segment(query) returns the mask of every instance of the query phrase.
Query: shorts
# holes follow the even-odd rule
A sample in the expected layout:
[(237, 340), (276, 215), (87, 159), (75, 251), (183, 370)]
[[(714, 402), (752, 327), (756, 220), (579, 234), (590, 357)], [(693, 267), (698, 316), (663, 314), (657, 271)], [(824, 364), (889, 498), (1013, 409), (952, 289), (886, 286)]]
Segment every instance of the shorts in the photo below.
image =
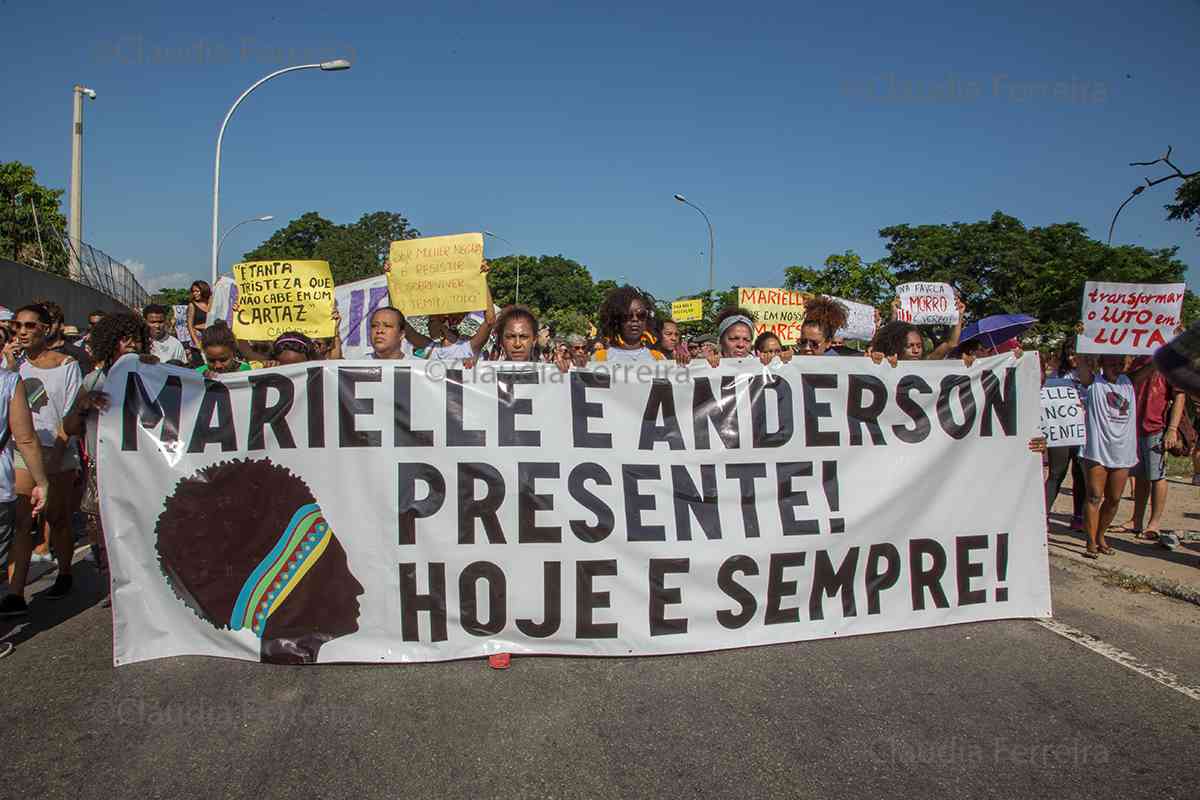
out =
[(1138, 463), (1132, 472), (1132, 476), (1140, 480), (1158, 481), (1166, 478), (1166, 454), (1163, 446), (1164, 432), (1160, 431), (1152, 434), (1138, 434)]
[(0, 568), (6, 567), (8, 562), (8, 554), (13, 539), (16, 517), (16, 500), (0, 504)]

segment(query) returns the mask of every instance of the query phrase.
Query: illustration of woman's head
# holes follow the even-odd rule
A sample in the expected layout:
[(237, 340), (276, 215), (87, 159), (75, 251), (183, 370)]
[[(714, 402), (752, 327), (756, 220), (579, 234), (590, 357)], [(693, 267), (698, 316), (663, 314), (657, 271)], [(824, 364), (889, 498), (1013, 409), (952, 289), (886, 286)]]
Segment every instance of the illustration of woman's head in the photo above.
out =
[(261, 660), (276, 663), (315, 663), (322, 644), (358, 630), (358, 597), (364, 590), (348, 569), (345, 552), (308, 487), (299, 477), (269, 460), (232, 460), (207, 467), (178, 482), (155, 526), (160, 568), (179, 597), (200, 616), (219, 629), (249, 630), (261, 639)]

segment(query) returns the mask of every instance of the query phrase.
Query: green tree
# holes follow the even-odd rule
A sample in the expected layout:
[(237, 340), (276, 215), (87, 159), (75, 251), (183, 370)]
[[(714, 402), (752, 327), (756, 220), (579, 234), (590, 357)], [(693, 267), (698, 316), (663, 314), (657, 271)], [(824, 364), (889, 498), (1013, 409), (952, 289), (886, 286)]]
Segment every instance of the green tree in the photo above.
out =
[(68, 257), (58, 236), (66, 230), (67, 221), (59, 210), (63, 190), (48, 188), (37, 183), (35, 169), (18, 161), (0, 163), (0, 254), (15, 261), (36, 265), (60, 274), (68, 274)]
[(1055, 341), (1075, 327), (1080, 315), (1083, 285), (1088, 280), (1140, 283), (1183, 282), (1187, 265), (1175, 258), (1178, 248), (1152, 249), (1130, 246), (1112, 247), (1089, 237), (1083, 227), (1072, 221), (1027, 229), (1019, 220), (996, 211), (990, 219), (977, 222), (918, 226), (900, 225), (881, 229), (889, 254), (884, 261), (898, 283), (910, 281), (943, 281), (957, 287), (973, 319), (995, 314), (1027, 313), (1040, 319), (1037, 333), (1046, 341)]
[[(496, 304), (503, 306), (515, 303), (517, 267), (520, 266), (520, 304), (530, 307), (540, 319), (551, 319), (570, 309), (588, 321), (593, 319), (598, 302), (598, 291), (587, 268), (578, 262), (560, 255), (535, 257), (524, 255), (512, 255), (490, 260), (489, 284)], [(581, 333), (588, 332), (586, 325)]]
[(172, 306), (185, 304), (189, 302), (191, 297), (190, 287), (182, 288), (167, 288), (161, 289), (152, 295), (152, 302), (159, 304)]
[(853, 250), (840, 254), (832, 254), (825, 260), (823, 269), (801, 266), (785, 267), (784, 287), (790, 290), (835, 296), (874, 306), (886, 312), (894, 295), (895, 278), (883, 259), (866, 264)]
[(1196, 221), (1196, 233), (1200, 237), (1200, 175), (1193, 175), (1177, 187), (1175, 198), (1175, 202), (1167, 205), (1168, 219), (1189, 222)]
[[(738, 298), (737, 286), (723, 291), (705, 291), (688, 295), (678, 296), (675, 300), (701, 299), (702, 303), (702, 319), (678, 323), (681, 334), (685, 339), (703, 335), (715, 335), (717, 330), (716, 318), (725, 308), (735, 306)], [(671, 307), (672, 301), (664, 300), (657, 303), (659, 319), (672, 319)]]
[(416, 238), (420, 235), (403, 216), (395, 212), (378, 211), (362, 215), (358, 221), (344, 225), (338, 225), (314, 212), (308, 212), (274, 233), (258, 247), (243, 256), (246, 261), (288, 259), (312, 259), (329, 261), (335, 283), (343, 283), (382, 274), (391, 241)]

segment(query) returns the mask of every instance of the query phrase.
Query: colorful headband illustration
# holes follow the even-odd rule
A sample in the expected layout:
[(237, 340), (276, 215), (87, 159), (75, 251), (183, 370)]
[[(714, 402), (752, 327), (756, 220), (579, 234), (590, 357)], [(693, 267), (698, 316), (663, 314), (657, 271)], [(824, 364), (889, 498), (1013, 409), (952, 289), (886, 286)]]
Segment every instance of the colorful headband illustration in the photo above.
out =
[(316, 503), (308, 503), (297, 510), (275, 546), (248, 577), (240, 592), (231, 615), (230, 628), (235, 631), (248, 627), (261, 638), (267, 619), (276, 611), (324, 552), (332, 537), (332, 532)]

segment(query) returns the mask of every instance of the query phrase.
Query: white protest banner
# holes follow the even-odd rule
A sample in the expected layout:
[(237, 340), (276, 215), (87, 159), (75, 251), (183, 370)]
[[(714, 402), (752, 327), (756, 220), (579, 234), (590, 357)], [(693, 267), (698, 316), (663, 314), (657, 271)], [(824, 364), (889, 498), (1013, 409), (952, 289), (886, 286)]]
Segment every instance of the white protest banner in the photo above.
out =
[(896, 313), (896, 319), (918, 325), (952, 325), (960, 321), (955, 290), (947, 283), (937, 283), (913, 282), (897, 285), (896, 290), (900, 305)]
[(864, 341), (869, 342), (873, 339), (876, 331), (876, 320), (877, 310), (872, 306), (836, 297), (828, 296), (847, 308), (848, 316), (846, 325), (837, 331), (835, 336), (848, 340)]
[(1076, 387), (1066, 385), (1052, 385), (1041, 388), (1041, 416), (1039, 425), (1046, 437), (1048, 447), (1066, 447), (1086, 444), (1086, 431), (1083, 406)]
[(1081, 316), (1084, 329), (1077, 339), (1077, 353), (1150, 355), (1175, 336), (1175, 332), (1181, 321), (1181, 309), (1187, 284), (1137, 284), (1088, 282), (1084, 286)]
[(863, 359), (815, 357), (765, 367), (755, 358), (717, 367), (632, 364), (563, 373), (546, 364), (480, 364), (472, 372), (435, 360), (312, 362), (206, 378), (193, 371), (142, 363), (132, 354), (113, 366), (104, 389), (112, 399), (100, 422), (99, 480), (112, 575), (116, 665), (187, 653), (279, 662), (433, 662), (498, 653), (626, 656), (693, 652), (1051, 613), (1040, 458), (1027, 449), (1036, 429), (1040, 377), (1037, 358), (880, 364)]
[(336, 286), (334, 292), (335, 301), (340, 315), (339, 332), (342, 340), (343, 352), (346, 358), (360, 358), (372, 351), (370, 339), (369, 318), (372, 312), (379, 307), (389, 305), (388, 279), (386, 273), (374, 277)]

